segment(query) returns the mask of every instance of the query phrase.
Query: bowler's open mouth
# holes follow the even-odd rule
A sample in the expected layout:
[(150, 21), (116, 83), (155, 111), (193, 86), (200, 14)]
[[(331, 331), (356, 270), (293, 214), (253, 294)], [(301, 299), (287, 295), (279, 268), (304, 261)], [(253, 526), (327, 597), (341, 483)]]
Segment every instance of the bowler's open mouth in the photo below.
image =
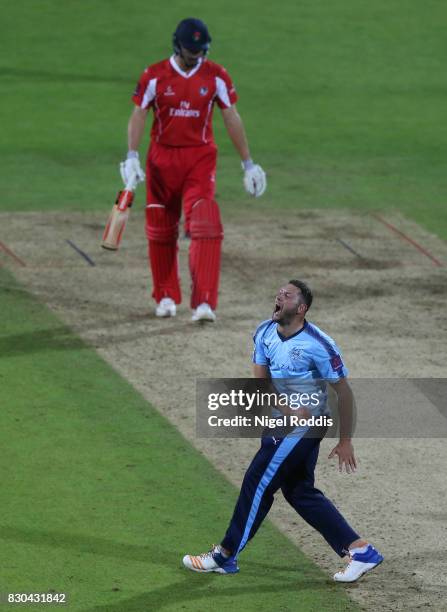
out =
[(276, 302), (274, 308), (273, 313), (273, 317), (275, 317), (275, 315), (279, 314), (282, 308), (281, 304), (277, 303)]

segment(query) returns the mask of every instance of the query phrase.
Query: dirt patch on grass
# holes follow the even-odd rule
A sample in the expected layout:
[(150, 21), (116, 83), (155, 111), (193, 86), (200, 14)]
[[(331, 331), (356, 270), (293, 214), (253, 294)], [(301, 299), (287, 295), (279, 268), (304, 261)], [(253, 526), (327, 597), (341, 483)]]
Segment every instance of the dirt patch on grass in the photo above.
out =
[[(446, 267), (439, 267), (372, 217), (345, 212), (287, 212), (287, 221), (264, 217), (261, 221), (248, 214), (226, 223), (219, 314), (216, 325), (196, 326), (190, 322), (186, 239), (180, 242), (180, 261), (186, 297), (175, 320), (156, 320), (150, 294), (142, 211), (135, 210), (119, 253), (103, 252), (98, 245), (105, 218), (101, 215), (47, 213), (2, 215), (2, 239), (26, 264), (25, 268), (2, 252), (0, 262), (11, 268), (23, 284), (48, 305), (154, 405), (237, 486), (258, 444), (256, 440), (206, 440), (195, 437), (195, 378), (251, 376), (252, 333), (260, 321), (270, 316), (273, 296), (279, 285), (291, 278), (304, 278), (314, 287), (315, 300), (310, 319), (332, 335), (341, 346), (352, 377), (445, 377), (446, 356), (445, 309)], [(359, 583), (346, 588), (365, 610), (411, 610), (421, 608), (445, 610), (445, 576), (447, 572), (445, 490), (446, 445), (443, 439), (358, 439), (356, 445), (360, 468), (355, 476), (340, 475), (326, 457), (334, 441), (324, 440), (317, 472), (317, 485), (335, 502), (356, 529), (378, 545), (387, 559), (382, 567)], [(278, 496), (270, 516), (276, 525), (331, 575), (340, 566), (337, 556)], [(447, 248), (440, 240), (400, 217), (387, 217), (446, 264)], [(221, 537), (226, 525), (216, 525), (216, 533), (210, 533), (209, 542), (197, 542), (197, 553)], [(93, 268), (65, 241), (69, 238), (97, 264)], [(179, 542), (179, 560), (184, 553)]]

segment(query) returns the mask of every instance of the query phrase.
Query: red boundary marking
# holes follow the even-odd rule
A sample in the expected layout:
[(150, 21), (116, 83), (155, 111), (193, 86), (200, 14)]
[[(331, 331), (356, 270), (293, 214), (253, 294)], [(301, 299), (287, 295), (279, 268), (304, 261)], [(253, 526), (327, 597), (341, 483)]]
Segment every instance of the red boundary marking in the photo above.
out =
[(0, 249), (2, 250), (13, 259), (17, 262), (23, 267), (26, 267), (26, 263), (21, 259), (11, 250), (1, 241), (0, 242)]
[(377, 214), (373, 214), (372, 216), (382, 223), (392, 231), (399, 235), (401, 238), (409, 243), (433, 262), (437, 267), (443, 267), (442, 262), (435, 257), (427, 250), (410, 237), (390, 223)]

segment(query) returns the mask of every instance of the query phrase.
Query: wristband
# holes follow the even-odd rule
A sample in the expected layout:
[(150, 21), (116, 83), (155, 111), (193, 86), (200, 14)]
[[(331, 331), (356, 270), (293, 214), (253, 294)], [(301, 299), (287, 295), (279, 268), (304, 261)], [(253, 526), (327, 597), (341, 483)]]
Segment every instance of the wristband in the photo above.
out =
[(127, 154), (127, 159), (135, 159), (133, 158), (139, 159), (139, 156), (138, 151), (133, 150), (129, 150)]
[(253, 168), (255, 164), (251, 158), (250, 158), (246, 160), (242, 160), (241, 165), (243, 170), (246, 171), (247, 171)]

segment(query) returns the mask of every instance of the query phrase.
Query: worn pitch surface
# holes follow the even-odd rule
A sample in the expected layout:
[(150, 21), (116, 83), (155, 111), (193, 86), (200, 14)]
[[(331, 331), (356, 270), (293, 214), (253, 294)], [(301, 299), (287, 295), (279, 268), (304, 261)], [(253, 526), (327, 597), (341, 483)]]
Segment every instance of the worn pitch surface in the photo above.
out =
[[(158, 320), (153, 316), (142, 213), (134, 210), (119, 253), (110, 253), (98, 248), (104, 221), (102, 215), (77, 213), (27, 213), (2, 215), (2, 226), (10, 229), (0, 239), (10, 252), (0, 250), (0, 264), (13, 270), (24, 286), (41, 299), (122, 374), (234, 483), (238, 484), (257, 445), (257, 440), (199, 440), (195, 434), (195, 379), (199, 377), (242, 377), (251, 375), (251, 336), (257, 324), (270, 316), (275, 290), (290, 278), (305, 278), (313, 287), (316, 299), (309, 318), (338, 340), (352, 377), (444, 377), (446, 340), (445, 311), (447, 248), (443, 242), (399, 216), (387, 216), (388, 220), (439, 259), (440, 266), (371, 216), (339, 212), (302, 211), (259, 220), (246, 213), (226, 226), (218, 323), (199, 327), (190, 322), (186, 239), (180, 242), (180, 257), (185, 299), (175, 320)], [(359, 439), (355, 444), (360, 467), (356, 476), (341, 475), (326, 458), (334, 440), (326, 440), (322, 445), (316, 484), (336, 503), (357, 530), (378, 545), (387, 558), (382, 568), (349, 589), (352, 597), (368, 610), (407, 610), (426, 605), (435, 610), (445, 609), (442, 601), (447, 562), (443, 546), (446, 536), (444, 477), (447, 453), (444, 439)], [(340, 563), (321, 538), (304, 524), (278, 495), (270, 518), (317, 563), (332, 573)], [(68, 239), (94, 260), (94, 267), (67, 243)], [(226, 525), (218, 526), (210, 538), (219, 538)]]

